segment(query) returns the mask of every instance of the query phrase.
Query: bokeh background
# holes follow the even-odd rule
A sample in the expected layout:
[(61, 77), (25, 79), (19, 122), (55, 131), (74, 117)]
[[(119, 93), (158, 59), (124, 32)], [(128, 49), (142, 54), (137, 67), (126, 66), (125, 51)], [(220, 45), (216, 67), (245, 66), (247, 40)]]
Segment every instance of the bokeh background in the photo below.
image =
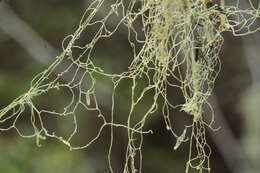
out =
[[(222, 127), (218, 132), (207, 131), (209, 143), (212, 147), (212, 173), (258, 173), (260, 169), (260, 115), (260, 32), (243, 37), (234, 37), (228, 33), (224, 33), (225, 41), (221, 55), (222, 69), (216, 82), (214, 93), (210, 100), (215, 110), (216, 126)], [(46, 0), (42, 1), (28, 0), (11, 0), (0, 3), (0, 104), (1, 108), (7, 105), (15, 98), (28, 90), (32, 77), (47, 67), (61, 51), (61, 43), (64, 37), (73, 32), (77, 27), (82, 14), (91, 0)], [(104, 133), (99, 141), (86, 150), (69, 151), (67, 147), (55, 140), (50, 139), (43, 141), (41, 147), (37, 147), (34, 139), (25, 139), (18, 136), (16, 132), (11, 130), (7, 132), (0, 132), (0, 173), (44, 173), (48, 172), (63, 173), (103, 173), (108, 172), (107, 155), (109, 139), (109, 134)], [(144, 157), (144, 165), (143, 172), (148, 173), (178, 173), (183, 172), (188, 155), (188, 146), (184, 145), (176, 151), (173, 150), (174, 140), (165, 130), (162, 117), (157, 115), (148, 123), (149, 128), (154, 129), (154, 134), (145, 138)], [(119, 72), (125, 70), (131, 61), (131, 50), (128, 45), (126, 32), (122, 29), (110, 41), (105, 41), (99, 45), (96, 55), (96, 63), (111, 72)], [(96, 128), (100, 122), (87, 118), (81, 121), (83, 131), (78, 138), (84, 142), (88, 135), (93, 135)], [(116, 172), (121, 172), (122, 166), (120, 164), (124, 157), (124, 150), (120, 142), (116, 142), (113, 156)], [(57, 106), (66, 99), (66, 93), (50, 97), (54, 99), (41, 100), (41, 104), (45, 104), (50, 107)], [(122, 90), (119, 99), (120, 116), (126, 115), (126, 111), (124, 111), (125, 101), (129, 95), (127, 91)], [(50, 128), (54, 126), (60, 129), (66, 129), (67, 123), (54, 120), (49, 123)], [(183, 120), (177, 120), (177, 129), (183, 127)], [(18, 125), (24, 129), (30, 125), (25, 121)], [(101, 109), (109, 113), (110, 107), (104, 104)], [(115, 138), (123, 137), (127, 133), (117, 133)], [(241, 7), (248, 7), (247, 1), (241, 3)], [(112, 90), (108, 83), (107, 92)], [(260, 26), (260, 22), (256, 20), (256, 25)], [(102, 78), (99, 83), (106, 83)], [(254, 1), (257, 5), (260, 1)], [(107, 88), (103, 85), (103, 90)]]

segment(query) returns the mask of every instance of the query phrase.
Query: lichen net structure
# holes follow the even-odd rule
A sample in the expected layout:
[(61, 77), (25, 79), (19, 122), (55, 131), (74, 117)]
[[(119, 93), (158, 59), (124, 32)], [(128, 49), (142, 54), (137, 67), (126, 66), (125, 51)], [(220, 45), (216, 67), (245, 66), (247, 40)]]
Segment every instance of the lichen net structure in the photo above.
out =
[[(145, 129), (146, 122), (155, 111), (160, 111), (165, 121), (165, 128), (176, 138), (175, 151), (184, 142), (188, 142), (190, 146), (189, 158), (186, 165), (186, 173), (193, 169), (210, 172), (209, 158), (211, 153), (211, 149), (206, 140), (206, 127), (213, 130), (214, 116), (213, 109), (207, 101), (212, 92), (215, 80), (220, 70), (221, 65), (219, 55), (223, 41), (222, 32), (230, 32), (235, 36), (241, 36), (256, 32), (259, 28), (254, 25), (255, 21), (259, 19), (259, 3), (256, 7), (250, 0), (248, 9), (239, 10), (239, 0), (233, 6), (225, 4), (223, 0), (219, 5), (209, 0), (137, 0), (127, 1), (119, 0), (113, 1), (93, 0), (84, 13), (75, 32), (64, 39), (63, 44), (63, 51), (48, 68), (34, 77), (29, 90), (0, 111), (0, 124), (9, 122), (9, 126), (0, 129), (2, 131), (14, 129), (23, 137), (36, 139), (38, 146), (40, 141), (48, 137), (57, 139), (72, 149), (85, 149), (99, 139), (103, 130), (110, 130), (111, 136), (108, 156), (109, 170), (114, 173), (111, 159), (114, 140), (113, 136), (114, 128), (121, 128), (127, 131), (128, 142), (124, 162), (124, 172), (142, 172), (142, 151), (144, 134), (152, 133), (152, 129)], [(124, 58), (131, 58), (132, 62), (124, 72), (117, 74), (106, 73), (102, 68), (95, 65), (92, 53), (95, 48), (96, 43), (115, 34), (120, 26), (128, 29), (128, 40), (133, 52), (133, 56)], [(78, 133), (77, 125), (78, 116), (75, 112), (80, 105), (87, 110), (97, 113), (97, 117), (103, 121), (96, 136), (84, 145), (77, 145), (72, 142), (73, 137)], [(131, 82), (131, 103), (126, 123), (115, 123), (115, 95), (122, 80), (127, 80)], [(68, 89), (71, 95), (70, 103), (64, 106), (64, 111), (49, 110), (40, 108), (35, 104), (34, 99), (53, 90), (58, 92), (62, 88)], [(101, 111), (98, 98), (96, 96), (96, 74), (112, 80), (113, 85), (111, 115), (107, 116)], [(54, 132), (49, 132), (42, 119), (45, 115), (63, 117), (72, 117), (73, 131), (66, 137), (58, 135)], [(177, 109), (184, 112), (193, 119), (191, 124), (187, 124), (181, 134), (176, 134), (171, 119), (171, 111)], [(138, 121), (133, 121), (136, 109), (147, 93), (153, 93), (153, 102)], [(33, 128), (33, 134), (26, 135), (16, 126), (22, 116), (30, 116), (30, 122)], [(184, 102), (179, 104), (174, 104), (168, 99), (172, 96), (167, 93), (173, 88), (177, 89), (182, 94)], [(87, 32), (91, 26), (96, 26), (97, 29), (89, 42), (82, 44), (82, 34)], [(66, 83), (61, 80), (72, 73), (72, 77)], [(102, 18), (98, 15), (100, 11), (107, 13)], [(145, 81), (142, 88), (138, 88), (140, 81)], [(63, 64), (67, 64), (63, 70), (57, 70)], [(111, 19), (115, 21), (112, 29), (110, 23)], [(29, 107), (30, 115), (24, 113)], [(205, 107), (209, 108), (210, 112), (205, 113)]]

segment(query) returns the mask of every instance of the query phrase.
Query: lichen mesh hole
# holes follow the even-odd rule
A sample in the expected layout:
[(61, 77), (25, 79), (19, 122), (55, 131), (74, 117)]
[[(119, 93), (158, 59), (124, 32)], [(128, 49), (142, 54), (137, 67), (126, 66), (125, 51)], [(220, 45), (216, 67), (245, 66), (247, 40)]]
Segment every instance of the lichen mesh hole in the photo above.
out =
[[(130, 1), (120, 0), (107, 1), (103, 0), (93, 0), (84, 13), (75, 32), (64, 39), (63, 44), (63, 51), (48, 68), (34, 77), (29, 90), (0, 111), (1, 132), (14, 129), (23, 137), (36, 139), (38, 146), (40, 141), (49, 137), (57, 139), (72, 149), (85, 149), (98, 139), (104, 130), (110, 130), (111, 135), (108, 158), (110, 172), (113, 172), (113, 165), (111, 161), (114, 139), (114, 128), (120, 128), (127, 131), (128, 141), (127, 148), (125, 152), (124, 168), (123, 172), (142, 172), (142, 151), (144, 135), (152, 133), (152, 129), (148, 130), (144, 128), (149, 117), (159, 110), (165, 121), (165, 127), (177, 140), (174, 149), (178, 149), (183, 142), (188, 142), (190, 146), (190, 152), (186, 167), (186, 173), (195, 168), (201, 172), (206, 171), (210, 172), (209, 158), (211, 151), (205, 138), (206, 128), (216, 130), (212, 126), (214, 122), (213, 110), (207, 100), (211, 94), (214, 86), (214, 82), (220, 70), (221, 65), (219, 55), (223, 41), (222, 32), (230, 32), (235, 36), (241, 36), (253, 33), (260, 29), (254, 25), (260, 15), (259, 4), (255, 5), (248, 0), (249, 8), (239, 10), (240, 4), (239, 0), (229, 5), (223, 0), (218, 3), (208, 0), (134, 0)], [(133, 56), (124, 58), (131, 58), (132, 62), (127, 70), (118, 74), (112, 74), (95, 65), (92, 53), (96, 45), (100, 40), (112, 36), (121, 27), (125, 27), (128, 31), (128, 40), (133, 52)], [(73, 138), (78, 132), (78, 109), (84, 109), (91, 112), (99, 119), (100, 126), (95, 136), (83, 145), (73, 144)], [(115, 122), (115, 95), (122, 81), (127, 81), (132, 85), (129, 89), (129, 111), (125, 122), (119, 123)], [(69, 100), (65, 105), (63, 110), (51, 110), (35, 104), (34, 99), (51, 92), (58, 92), (63, 89), (67, 90)], [(97, 76), (105, 78), (111, 82), (111, 115), (105, 115), (100, 108), (101, 101), (97, 96)], [(47, 129), (43, 120), (43, 116), (56, 116), (62, 118), (69, 117), (73, 129), (69, 135), (63, 136)], [(170, 117), (172, 109), (177, 109), (185, 112), (194, 119), (191, 124), (187, 124), (181, 134), (176, 134)], [(23, 134), (16, 124), (24, 116), (29, 116), (33, 134)], [(184, 103), (175, 105), (170, 102), (168, 92), (171, 88), (175, 88), (183, 95)], [(152, 95), (152, 102), (136, 120), (136, 110), (146, 95)], [(97, 30), (85, 44), (79, 43), (82, 38), (82, 33), (86, 34), (90, 26), (96, 26)], [(203, 110), (206, 105), (212, 110), (212, 115), (205, 115)], [(113, 27), (107, 23), (116, 17)], [(212, 117), (210, 122), (205, 121), (205, 116)], [(102, 17), (97, 13), (101, 11), (105, 14)], [(65, 83), (63, 79), (67, 79)]]

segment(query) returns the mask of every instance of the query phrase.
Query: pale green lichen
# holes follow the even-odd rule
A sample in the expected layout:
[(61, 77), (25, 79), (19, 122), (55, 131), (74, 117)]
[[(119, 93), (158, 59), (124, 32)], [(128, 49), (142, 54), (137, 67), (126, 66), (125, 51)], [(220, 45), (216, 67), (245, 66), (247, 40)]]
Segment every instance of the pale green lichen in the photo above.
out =
[[(110, 172), (114, 172), (111, 157), (114, 140), (114, 128), (126, 129), (128, 134), (128, 141), (124, 164), (124, 173), (142, 172), (142, 157), (143, 135), (152, 132), (144, 129), (147, 120), (156, 110), (161, 109), (167, 128), (177, 140), (174, 149), (179, 148), (182, 142), (190, 142), (190, 153), (186, 168), (186, 173), (192, 168), (199, 170), (199, 172), (210, 171), (209, 158), (211, 152), (205, 138), (205, 128), (210, 126), (204, 120), (203, 106), (207, 105), (207, 99), (211, 94), (214, 86), (214, 82), (220, 69), (219, 52), (223, 43), (222, 32), (227, 31), (232, 32), (235, 36), (249, 34), (255, 32), (260, 28), (251, 29), (253, 21), (260, 17), (259, 6), (254, 8), (250, 0), (251, 9), (239, 10), (237, 2), (234, 6), (225, 6), (224, 0), (221, 1), (221, 10), (209, 0), (134, 0), (130, 1), (116, 0), (109, 2), (102, 0), (93, 0), (85, 12), (76, 31), (64, 39), (63, 46), (63, 51), (48, 68), (33, 78), (29, 91), (16, 99), (0, 111), (0, 123), (3, 124), (13, 118), (13, 122), (9, 127), (0, 129), (2, 131), (16, 129), (21, 136), (30, 138), (35, 137), (39, 146), (41, 141), (47, 137), (54, 138), (62, 142), (71, 149), (80, 149), (88, 147), (100, 137), (102, 131), (110, 127), (111, 133), (111, 138), (108, 157)], [(123, 24), (129, 31), (128, 40), (133, 49), (133, 60), (128, 70), (119, 74), (108, 74), (101, 67), (97, 67), (93, 62), (92, 52), (97, 42), (114, 34)], [(96, 112), (102, 124), (96, 136), (84, 145), (79, 146), (71, 142), (73, 138), (78, 131), (76, 109), (82, 105), (86, 110)], [(57, 91), (61, 88), (67, 88), (71, 94), (71, 102), (65, 106), (63, 112), (41, 109), (36, 106), (33, 99), (52, 90)], [(120, 82), (126, 80), (131, 81), (131, 102), (127, 123), (115, 123), (115, 94), (120, 86)], [(96, 82), (95, 75), (99, 75), (112, 81), (114, 85), (112, 96), (112, 113), (108, 120), (101, 110), (96, 93)], [(47, 130), (42, 119), (43, 114), (62, 117), (72, 117), (73, 130), (69, 137), (63, 137)], [(193, 120), (190, 125), (186, 125), (184, 130), (180, 136), (175, 133), (169, 113), (174, 109), (179, 109), (192, 116)], [(30, 135), (23, 135), (16, 125), (21, 116), (31, 116), (31, 122), (34, 132)], [(135, 119), (135, 112), (145, 96), (148, 92), (153, 92), (153, 102), (141, 116), (139, 120)], [(185, 102), (174, 106), (169, 100), (168, 92), (169, 88), (177, 88), (183, 95)], [(88, 30), (91, 25), (96, 25), (98, 28), (92, 37), (92, 40), (84, 45), (79, 46), (77, 41), (81, 39), (82, 33)], [(61, 83), (60, 79), (66, 77), (73, 67), (77, 70), (68, 83)], [(56, 73), (60, 66), (69, 60), (71, 64), (57, 74), (55, 78), (51, 78), (51, 74)], [(107, 26), (108, 22), (112, 18), (122, 16), (112, 28)], [(141, 22), (142, 33), (133, 23), (137, 21)], [(139, 89), (140, 78), (146, 79), (145, 84)], [(101, 19), (98, 14), (99, 10), (107, 12)], [(31, 115), (23, 114), (26, 108), (30, 109)], [(135, 50), (137, 44), (142, 45), (140, 51)], [(76, 57), (72, 51), (76, 49), (80, 52)], [(81, 70), (83, 75), (78, 75)]]

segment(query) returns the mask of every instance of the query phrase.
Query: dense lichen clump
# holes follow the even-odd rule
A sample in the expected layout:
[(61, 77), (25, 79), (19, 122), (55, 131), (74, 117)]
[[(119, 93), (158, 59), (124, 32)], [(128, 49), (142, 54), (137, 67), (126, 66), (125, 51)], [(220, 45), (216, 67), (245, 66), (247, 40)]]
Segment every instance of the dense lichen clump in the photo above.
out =
[[(110, 160), (114, 141), (114, 128), (119, 127), (128, 131), (128, 141), (123, 172), (142, 172), (142, 157), (143, 135), (152, 132), (144, 129), (147, 119), (158, 110), (162, 112), (166, 128), (177, 140), (174, 149), (178, 149), (182, 142), (190, 142), (190, 152), (185, 171), (189, 172), (190, 168), (195, 168), (201, 172), (206, 171), (210, 172), (209, 157), (211, 152), (205, 138), (206, 126), (212, 129), (213, 115), (207, 115), (211, 120), (205, 122), (204, 109), (207, 105), (212, 111), (207, 99), (211, 94), (214, 86), (214, 82), (220, 70), (219, 52), (223, 43), (221, 33), (225, 31), (231, 32), (236, 36), (256, 32), (259, 28), (252, 29), (253, 23), (259, 16), (259, 4), (257, 8), (249, 1), (251, 9), (239, 10), (239, 1), (233, 6), (225, 6), (224, 1), (219, 4), (210, 0), (134, 0), (130, 1), (118, 0), (108, 2), (104, 0), (94, 0), (85, 12), (76, 31), (64, 39), (63, 46), (63, 51), (56, 59), (51, 66), (36, 76), (32, 81), (29, 91), (16, 99), (9, 105), (0, 111), (1, 124), (12, 121), (10, 126), (0, 130), (4, 131), (14, 128), (22, 137), (35, 137), (38, 143), (47, 137), (56, 138), (72, 149), (79, 149), (86, 148), (99, 138), (102, 131), (111, 129), (111, 138), (108, 158), (110, 171), (113, 172), (113, 166)], [(94, 64), (92, 52), (96, 44), (100, 39), (110, 37), (121, 27), (126, 27), (128, 31), (128, 39), (133, 51), (133, 57), (124, 57), (133, 59), (127, 71), (117, 74), (110, 74)], [(71, 141), (78, 132), (76, 111), (79, 107), (97, 113), (102, 123), (97, 135), (84, 145), (79, 146)], [(38, 107), (34, 102), (34, 98), (54, 90), (58, 92), (61, 88), (66, 88), (71, 93), (70, 103), (64, 106), (64, 111), (50, 110)], [(131, 81), (131, 103), (126, 123), (115, 123), (115, 93), (120, 86), (120, 82), (126, 80)], [(110, 79), (114, 85), (112, 96), (112, 105), (110, 118), (101, 111), (96, 93), (96, 75)], [(74, 129), (68, 137), (61, 136), (47, 130), (42, 119), (45, 115), (64, 117), (72, 117), (72, 122)], [(186, 125), (182, 134), (178, 136), (173, 129), (170, 112), (176, 109), (186, 112), (193, 120), (191, 124)], [(32, 135), (24, 135), (16, 125), (21, 116), (30, 116), (32, 126), (34, 131)], [(139, 119), (134, 118), (139, 105), (148, 93), (153, 93), (153, 102)], [(173, 87), (183, 94), (184, 102), (180, 104), (175, 105), (169, 100), (171, 97), (168, 93)], [(86, 33), (91, 26), (98, 27), (90, 41), (82, 45), (79, 41), (83, 32)], [(107, 23), (112, 20), (117, 21), (112, 29)], [(25, 109), (30, 109), (31, 115), (24, 114)], [(66, 83), (59, 80), (71, 76)], [(107, 12), (101, 19), (99, 11)], [(140, 89), (140, 78), (144, 81)], [(65, 64), (65, 68), (61, 70), (60, 66)]]

